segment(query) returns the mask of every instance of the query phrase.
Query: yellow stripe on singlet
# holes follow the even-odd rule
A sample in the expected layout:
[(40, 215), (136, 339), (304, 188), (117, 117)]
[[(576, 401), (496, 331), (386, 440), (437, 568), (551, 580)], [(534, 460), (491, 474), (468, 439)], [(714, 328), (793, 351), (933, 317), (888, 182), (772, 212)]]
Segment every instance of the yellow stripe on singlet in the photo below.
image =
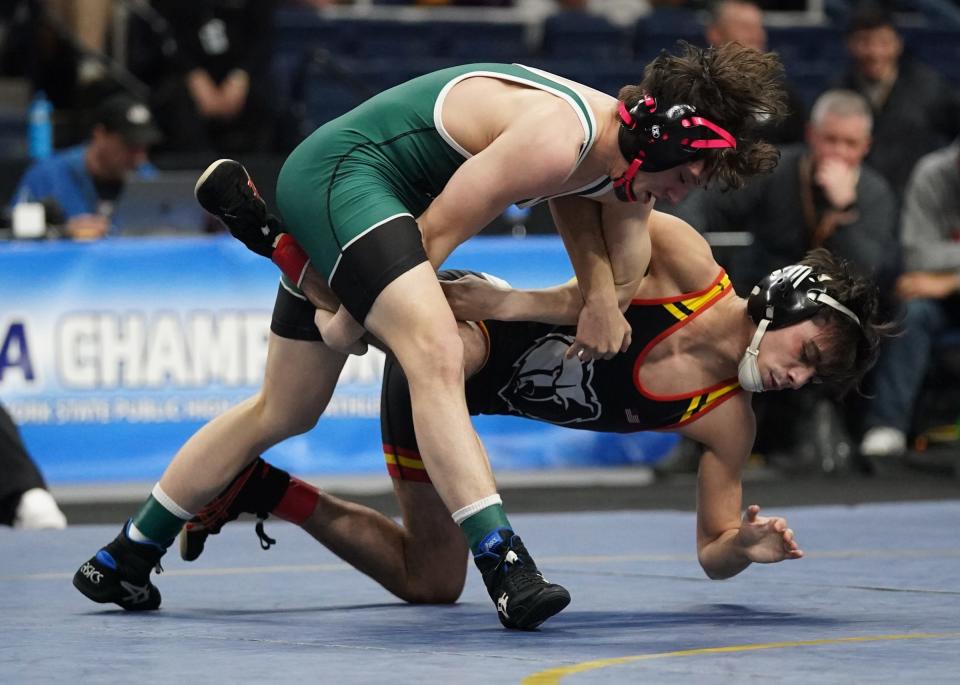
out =
[(701, 404), (704, 396), (702, 395), (698, 395), (691, 398), (691, 399), (686, 410), (681, 418), (681, 422), (689, 419), (692, 414), (697, 411)]
[(730, 287), (730, 281), (725, 272), (720, 281), (705, 293), (701, 295), (672, 303), (667, 303), (663, 305), (667, 311), (680, 321), (684, 320), (701, 309), (711, 300), (726, 289)]
[(728, 276), (725, 272), (722, 279), (713, 287), (708, 291), (700, 296), (681, 301), (681, 304), (692, 313), (700, 309), (710, 300), (726, 289), (730, 287), (730, 281)]
[(425, 470), (425, 466), (421, 460), (397, 455), (391, 453), (385, 452), (384, 457), (387, 464), (391, 464), (398, 465), (404, 468), (408, 468), (421, 470)]
[(685, 319), (689, 314), (677, 308), (677, 306), (672, 303), (667, 303), (669, 304), (664, 304), (664, 308), (676, 318), (681, 321)]
[(732, 383), (715, 390), (706, 395), (698, 395), (692, 398), (687, 409), (682, 416), (680, 420), (682, 422), (688, 420), (694, 413), (708, 409), (719, 399), (731, 392), (739, 388), (739, 383)]

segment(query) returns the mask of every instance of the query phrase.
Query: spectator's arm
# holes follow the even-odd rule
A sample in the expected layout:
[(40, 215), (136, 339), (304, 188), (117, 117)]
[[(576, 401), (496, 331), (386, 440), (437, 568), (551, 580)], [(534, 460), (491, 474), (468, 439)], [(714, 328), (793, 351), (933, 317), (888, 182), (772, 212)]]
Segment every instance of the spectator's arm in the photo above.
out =
[(221, 115), (226, 111), (222, 102), (222, 98), (218, 88), (207, 71), (201, 68), (196, 68), (186, 74), (186, 83), (188, 90), (200, 113), (206, 117), (213, 117)]

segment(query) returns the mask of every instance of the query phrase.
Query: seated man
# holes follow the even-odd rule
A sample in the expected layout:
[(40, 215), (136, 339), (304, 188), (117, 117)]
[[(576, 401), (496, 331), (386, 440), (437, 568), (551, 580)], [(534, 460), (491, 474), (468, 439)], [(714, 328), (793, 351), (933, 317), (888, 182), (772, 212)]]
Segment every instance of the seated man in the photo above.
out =
[(934, 362), (934, 352), (939, 340), (960, 326), (960, 189), (960, 141), (922, 157), (910, 178), (903, 206), (900, 237), (904, 254), (904, 272), (898, 280), (896, 289), (903, 306), (902, 334), (890, 339), (885, 345), (874, 373), (875, 390), (867, 408), (865, 418), (866, 431), (860, 446), (861, 454), (868, 459), (900, 457), (906, 452), (915, 409), (924, 381)]
[[(878, 337), (875, 288), (819, 249), (798, 264), (771, 273), (746, 299), (737, 296), (704, 239), (685, 221), (654, 211), (648, 224), (653, 245), (650, 268), (626, 313), (634, 331), (628, 352), (608, 360), (583, 361), (566, 356), (581, 302), (575, 283), (538, 291), (512, 290), (473, 275), (445, 284), (456, 317), (477, 322), (458, 326), (465, 344), (468, 406), (473, 414), (512, 414), (574, 428), (623, 432), (658, 430), (678, 432), (706, 445), (699, 472), (696, 540), (700, 564), (711, 579), (729, 578), (753, 563), (770, 563), (804, 556), (784, 518), (759, 516), (760, 507), (752, 503), (741, 517), (741, 472), (753, 445), (755, 424), (750, 401), (752, 392), (797, 388), (816, 380), (846, 388), (855, 384), (874, 361)], [(382, 433), (386, 459), (403, 516), (403, 526), (374, 510), (330, 496), (259, 459), (183, 529), (180, 554), (189, 561), (200, 556), (205, 538), (241, 512), (270, 513), (298, 524), (324, 545), (402, 599), (412, 602), (454, 602), (463, 588), (468, 558), (466, 545), (432, 485), (418, 453), (406, 383), (399, 365), (388, 358), (382, 393)], [(314, 313), (311, 305), (299, 299), (286, 310), (288, 330), (304, 330)], [(257, 526), (266, 547), (271, 542)]]
[(104, 100), (97, 108), (91, 136), (87, 143), (58, 152), (49, 158), (36, 162), (26, 171), (13, 195), (12, 202), (38, 202), (44, 204), (48, 213), (47, 224), (64, 221), (62, 232), (65, 237), (81, 240), (98, 239), (114, 231), (114, 209), (130, 176), (149, 177), (156, 174), (156, 170), (147, 160), (148, 149), (162, 137), (155, 125), (150, 111), (143, 103), (120, 93)]

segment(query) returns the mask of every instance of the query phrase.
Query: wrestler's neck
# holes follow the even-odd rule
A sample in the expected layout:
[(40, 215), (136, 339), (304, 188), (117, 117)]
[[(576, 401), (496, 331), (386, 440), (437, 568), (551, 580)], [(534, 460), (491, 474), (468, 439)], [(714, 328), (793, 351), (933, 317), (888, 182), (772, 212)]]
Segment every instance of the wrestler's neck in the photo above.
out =
[(618, 178), (626, 172), (632, 160), (625, 159), (620, 149), (619, 142), (620, 119), (615, 104), (606, 117), (598, 117), (598, 129), (597, 141), (600, 145), (595, 145), (595, 149), (603, 150), (602, 163), (609, 178)]
[(712, 340), (717, 355), (724, 360), (724, 364), (735, 373), (744, 351), (749, 344), (756, 329), (755, 325), (747, 312), (747, 300), (736, 295), (719, 300), (714, 306), (717, 308), (717, 315), (711, 328)]

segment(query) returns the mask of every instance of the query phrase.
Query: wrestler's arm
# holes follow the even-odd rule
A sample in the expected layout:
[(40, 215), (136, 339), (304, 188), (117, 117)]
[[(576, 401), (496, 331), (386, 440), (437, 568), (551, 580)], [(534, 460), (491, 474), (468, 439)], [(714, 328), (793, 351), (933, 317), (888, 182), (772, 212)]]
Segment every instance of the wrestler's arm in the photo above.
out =
[[(650, 264), (652, 247), (649, 225), (653, 216), (651, 204), (625, 203), (614, 199), (611, 192), (601, 204), (601, 211), (603, 234), (609, 255), (620, 309), (625, 310), (633, 299)], [(661, 224), (672, 219), (669, 215), (657, 213), (656, 221)]]
[(308, 264), (301, 280), (299, 287), (310, 302), (319, 310), (324, 310), (330, 312), (336, 312), (340, 304), (339, 300), (329, 287), (325, 278), (313, 268), (312, 264)]
[[(456, 318), (463, 320), (494, 319), (508, 321), (532, 321), (557, 325), (575, 325), (584, 302), (576, 279), (548, 288), (523, 290), (500, 286), (474, 276), (466, 277), (441, 284)], [(645, 270), (649, 264), (650, 272), (668, 292), (693, 292), (709, 284), (719, 269), (708, 244), (694, 228), (679, 218), (656, 211), (649, 213), (647, 237), (617, 250), (623, 260), (615, 260), (615, 269), (621, 262), (636, 270), (642, 264)], [(644, 279), (633, 277), (622, 284), (618, 297), (626, 307), (636, 296)]]
[(544, 129), (540, 121), (529, 116), (513, 123), (498, 135), (483, 149), (465, 161), (453, 174), (443, 189), (417, 219), (423, 238), (425, 251), (434, 268), (438, 268), (455, 248), (477, 233), (513, 203), (553, 192), (563, 184), (576, 163), (578, 150), (571, 132), (578, 124), (572, 113), (561, 136)]
[(701, 459), (698, 475), (697, 506), (697, 537), (698, 559), (707, 576), (713, 579), (725, 579), (736, 575), (753, 563), (768, 563), (801, 558), (803, 554), (796, 542), (793, 532), (782, 517), (759, 517), (760, 506), (751, 505), (742, 513), (742, 494), (741, 473), (754, 443), (755, 421), (750, 405), (750, 395), (743, 392), (680, 432), (708, 446)]
[[(646, 218), (650, 206), (633, 206), (626, 210), (583, 197), (566, 196), (550, 200), (551, 213), (572, 264), (582, 296), (583, 304), (577, 320), (577, 338), (567, 355), (577, 354), (582, 347), (586, 358), (598, 357), (609, 358), (629, 347), (631, 331), (622, 313), (629, 304), (631, 288), (635, 291), (649, 258), (649, 241), (646, 231)], [(632, 278), (633, 271), (639, 271), (639, 278)], [(630, 241), (625, 239), (628, 234), (636, 240)], [(639, 245), (646, 245), (645, 257), (643, 249)]]

